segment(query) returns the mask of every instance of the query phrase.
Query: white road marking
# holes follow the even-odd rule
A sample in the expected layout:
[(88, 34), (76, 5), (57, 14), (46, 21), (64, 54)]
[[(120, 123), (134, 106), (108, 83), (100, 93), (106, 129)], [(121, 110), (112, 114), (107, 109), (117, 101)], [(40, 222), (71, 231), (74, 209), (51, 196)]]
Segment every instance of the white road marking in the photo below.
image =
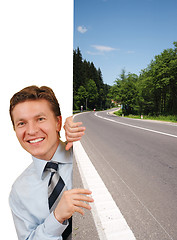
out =
[(156, 218), (153, 214), (148, 208), (140, 199), (132, 189), (123, 179), (118, 173), (112, 166), (109, 162), (100, 151), (99, 152), (97, 148), (94, 148), (94, 144), (91, 142), (90, 141), (91, 146), (93, 149), (93, 151), (97, 152), (101, 158), (101, 159), (105, 161), (106, 163), (114, 173), (119, 179), (126, 187), (129, 191), (135, 198), (136, 200), (137, 198), (137, 201), (146, 211), (159, 226), (169, 238), (169, 239), (174, 240), (166, 230)]
[(134, 240), (136, 239), (134, 235), (120, 211), (112, 197), (99, 175), (90, 160), (82, 146), (80, 142), (74, 142), (74, 153), (79, 170), (82, 180), (84, 187), (90, 189), (92, 192), (92, 196), (95, 202), (91, 204), (93, 217), (96, 226), (98, 231), (99, 237), (102, 240), (116, 240), (120, 239), (129, 240)]
[[(101, 240), (116, 240), (120, 239), (125, 240), (136, 240), (134, 235), (113, 199), (111, 195), (94, 167), (86, 153), (80, 142), (74, 142), (73, 147), (74, 145), (74, 153), (79, 170), (84, 187), (92, 190), (92, 196), (94, 199), (94, 203), (92, 203), (92, 213), (94, 221), (98, 231), (99, 236)], [(149, 210), (141, 201), (137, 196), (117, 173), (113, 168), (113, 170), (116, 174), (127, 187), (130, 191), (158, 224), (164, 232), (168, 235), (169, 239), (173, 240), (173, 239)], [(177, 137), (177, 136), (140, 127), (132, 125), (119, 122), (99, 116), (95, 113), (96, 116), (106, 120), (125, 125), (165, 135), (173, 137)]]
[(125, 123), (116, 121), (112, 119), (106, 118), (98, 115), (97, 111), (95, 114), (95, 116), (105, 120), (113, 122), (119, 124), (135, 128), (151, 132), (163, 135), (169, 136), (175, 138), (177, 138), (177, 135), (170, 134), (163, 132), (158, 131), (146, 128), (140, 127), (138, 126)]

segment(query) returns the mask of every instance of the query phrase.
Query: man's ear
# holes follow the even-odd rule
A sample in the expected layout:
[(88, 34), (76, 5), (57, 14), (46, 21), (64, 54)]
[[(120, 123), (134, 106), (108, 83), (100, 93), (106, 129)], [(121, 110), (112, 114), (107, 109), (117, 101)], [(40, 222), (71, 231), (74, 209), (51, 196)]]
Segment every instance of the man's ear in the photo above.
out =
[(57, 128), (56, 128), (58, 132), (60, 132), (62, 124), (62, 116), (57, 116)]

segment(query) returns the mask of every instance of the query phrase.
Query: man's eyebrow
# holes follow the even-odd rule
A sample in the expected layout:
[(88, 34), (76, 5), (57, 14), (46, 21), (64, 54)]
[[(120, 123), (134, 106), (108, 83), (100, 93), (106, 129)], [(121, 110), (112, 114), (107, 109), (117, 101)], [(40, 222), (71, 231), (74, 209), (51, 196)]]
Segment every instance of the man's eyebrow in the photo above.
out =
[[(33, 116), (33, 118), (37, 118), (42, 116), (46, 116), (46, 114), (42, 112), (40, 113), (39, 113)], [(25, 121), (25, 118), (18, 118), (20, 119), (16, 118), (18, 119), (14, 122), (16, 123), (21, 121)]]
[(46, 114), (42, 112), (38, 114), (33, 117), (36, 118), (42, 116), (46, 116)]
[(16, 119), (15, 123), (20, 122), (26, 120), (23, 118), (18, 118), (20, 119)]

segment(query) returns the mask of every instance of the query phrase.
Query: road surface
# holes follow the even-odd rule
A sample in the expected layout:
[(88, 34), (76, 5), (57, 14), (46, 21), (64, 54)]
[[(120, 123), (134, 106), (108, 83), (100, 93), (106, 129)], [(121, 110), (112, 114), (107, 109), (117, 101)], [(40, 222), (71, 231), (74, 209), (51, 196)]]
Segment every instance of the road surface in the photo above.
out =
[(82, 121), (86, 129), (86, 133), (81, 142), (86, 152), (93, 164), (112, 196), (118, 207), (122, 213), (135, 236), (139, 240), (162, 240), (177, 239), (177, 124), (172, 124), (152, 121), (138, 120), (123, 118), (108, 114), (108, 110), (103, 112), (90, 112), (81, 114), (75, 117), (75, 121)]

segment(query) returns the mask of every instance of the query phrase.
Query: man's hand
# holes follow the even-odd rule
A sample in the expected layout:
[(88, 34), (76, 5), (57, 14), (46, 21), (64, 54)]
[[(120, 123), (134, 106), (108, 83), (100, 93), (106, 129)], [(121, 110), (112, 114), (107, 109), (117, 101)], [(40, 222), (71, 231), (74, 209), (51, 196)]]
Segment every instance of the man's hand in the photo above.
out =
[(54, 215), (57, 220), (61, 223), (70, 218), (74, 213), (75, 212), (77, 212), (83, 215), (84, 215), (84, 212), (82, 208), (84, 208), (90, 210), (91, 208), (87, 202), (92, 202), (94, 201), (92, 197), (86, 196), (91, 194), (91, 191), (90, 191), (86, 189), (73, 189), (64, 192), (55, 210), (54, 211)]
[(65, 149), (68, 150), (72, 147), (74, 141), (79, 141), (82, 137), (83, 136), (85, 131), (85, 127), (80, 127), (82, 124), (82, 122), (78, 122), (74, 123), (73, 121), (73, 117), (71, 116), (72, 117), (68, 117), (65, 122), (64, 128), (65, 130), (65, 134), (67, 142), (68, 142)]

